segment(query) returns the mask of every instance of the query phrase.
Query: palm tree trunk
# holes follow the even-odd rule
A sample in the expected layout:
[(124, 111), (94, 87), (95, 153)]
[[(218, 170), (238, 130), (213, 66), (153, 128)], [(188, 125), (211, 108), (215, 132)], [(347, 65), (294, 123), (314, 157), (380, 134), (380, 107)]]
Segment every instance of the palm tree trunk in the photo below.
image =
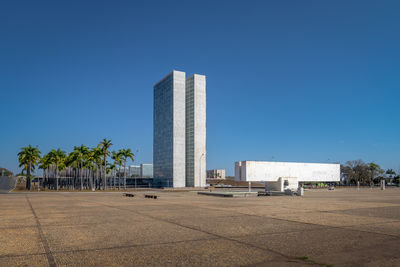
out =
[(98, 185), (99, 186), (98, 168), (98, 165), (97, 164), (95, 168), (96, 168), (93, 172), (93, 176), (95, 180), (96, 181), (94, 185), (95, 185), (95, 190), (99, 189)]
[(31, 170), (31, 163), (29, 160), (28, 164), (27, 169), (26, 187), (26, 190), (27, 188), (30, 192), (31, 186), (31, 176), (30, 178), (31, 174), (30, 172)]
[(126, 162), (125, 160), (124, 167), (124, 188), (126, 191)]
[(104, 155), (104, 190), (108, 189), (107, 188), (107, 181), (106, 183), (107, 179), (106, 164), (106, 155)]
[(83, 188), (83, 177), (82, 164), (80, 164), (79, 174), (80, 178), (80, 189), (82, 192)]
[(58, 192), (58, 177), (57, 172), (58, 174), (58, 168), (57, 163), (55, 169), (56, 184), (56, 189)]

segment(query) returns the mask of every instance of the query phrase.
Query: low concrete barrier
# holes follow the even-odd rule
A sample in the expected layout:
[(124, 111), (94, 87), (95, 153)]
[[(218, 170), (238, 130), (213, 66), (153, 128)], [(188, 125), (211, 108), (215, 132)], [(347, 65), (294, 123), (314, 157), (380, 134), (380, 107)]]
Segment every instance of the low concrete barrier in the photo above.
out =
[(258, 195), (258, 192), (245, 192), (233, 191), (229, 192), (225, 191), (215, 191), (211, 192), (198, 192), (199, 195), (206, 195), (220, 197), (253, 197)]

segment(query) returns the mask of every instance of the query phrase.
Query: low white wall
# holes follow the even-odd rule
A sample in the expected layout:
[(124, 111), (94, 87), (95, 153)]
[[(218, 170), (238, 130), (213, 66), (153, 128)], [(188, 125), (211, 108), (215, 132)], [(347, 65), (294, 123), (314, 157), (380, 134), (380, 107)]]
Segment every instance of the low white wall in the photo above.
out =
[[(266, 181), (266, 191), (278, 191), (283, 192), (287, 189), (289, 189), (293, 191), (297, 190), (298, 186), (298, 182), (297, 178), (291, 177), (279, 177), (277, 181)], [(287, 181), (287, 183), (285, 186), (285, 181)]]
[(277, 181), (281, 177), (290, 177), (297, 178), (297, 182), (336, 182), (340, 181), (340, 164), (312, 163), (281, 162), (246, 161), (243, 161), (238, 164), (235, 163), (235, 179), (243, 181)]

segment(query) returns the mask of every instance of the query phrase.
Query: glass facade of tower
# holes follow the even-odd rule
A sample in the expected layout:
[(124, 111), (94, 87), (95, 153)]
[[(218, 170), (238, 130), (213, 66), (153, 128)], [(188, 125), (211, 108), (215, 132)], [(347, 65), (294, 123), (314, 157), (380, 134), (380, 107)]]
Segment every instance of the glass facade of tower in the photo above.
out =
[(157, 186), (173, 186), (173, 75), (172, 73), (166, 77), (154, 86), (154, 142), (153, 147), (154, 179), (154, 184)]

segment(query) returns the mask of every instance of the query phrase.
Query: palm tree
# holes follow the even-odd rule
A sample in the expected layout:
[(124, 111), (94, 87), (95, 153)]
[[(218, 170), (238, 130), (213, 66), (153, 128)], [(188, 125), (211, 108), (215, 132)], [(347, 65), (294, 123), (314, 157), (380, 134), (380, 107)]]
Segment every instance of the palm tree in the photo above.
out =
[(96, 158), (95, 152), (92, 148), (88, 153), (85, 158), (85, 168), (87, 169), (86, 174), (86, 184), (88, 188), (90, 184), (90, 189), (94, 191), (94, 185), (93, 187), (94, 181), (93, 173), (94, 167), (94, 162), (96, 161), (95, 157)]
[[(79, 164), (80, 162), (78, 158), (79, 154), (77, 150), (75, 148), (77, 147), (74, 147), (74, 150), (68, 154), (67, 158), (66, 156), (65, 164), (68, 169), (69, 174), (67, 175), (70, 180), (70, 183), (72, 187), (72, 189), (75, 189), (76, 180), (77, 176), (77, 171), (79, 167)], [(72, 170), (72, 175), (71, 173)]]
[(371, 181), (372, 183), (375, 178), (376, 173), (379, 173), (381, 170), (380, 166), (377, 164), (372, 162), (368, 164), (368, 167), (371, 173), (370, 172), (371, 177)]
[(75, 169), (75, 179), (79, 178), (80, 180), (80, 190), (83, 190), (83, 183), (84, 167), (86, 167), (86, 164), (87, 158), (90, 152), (89, 148), (84, 145), (80, 145), (82, 146), (74, 146), (74, 150), (69, 154), (69, 159), (68, 161), (69, 165)]
[[(87, 159), (89, 161), (87, 161), (89, 172), (89, 176), (91, 173), (91, 180), (90, 178), (91, 184), (91, 189), (94, 190), (99, 184), (98, 180), (99, 168), (102, 164), (102, 158), (101, 160), (102, 154), (102, 152), (98, 147), (91, 149)], [(95, 187), (92, 186), (95, 185)]]
[(390, 177), (387, 178), (391, 179), (389, 181), (391, 184), (393, 181), (393, 179), (396, 174), (396, 172), (392, 169), (387, 169), (385, 173)]
[(64, 165), (64, 161), (66, 157), (66, 153), (59, 148), (56, 150), (54, 149), (49, 152), (49, 155), (51, 163), (54, 165), (55, 174), (56, 186), (56, 190), (58, 190), (59, 181), (58, 180), (58, 174), (60, 169), (61, 171)]
[(131, 150), (132, 149), (121, 149), (119, 152), (120, 155), (121, 153), (121, 157), (124, 164), (124, 187), (126, 190), (126, 163), (129, 158), (133, 161), (134, 161), (134, 155)]
[[(108, 164), (107, 170), (106, 168), (107, 173), (111, 173), (111, 176), (114, 177), (114, 172), (116, 168), (116, 165), (114, 164), (108, 163), (107, 166)], [(115, 178), (114, 180), (114, 187), (115, 185)]]
[(97, 146), (100, 147), (100, 148), (103, 154), (104, 178), (103, 182), (104, 184), (104, 190), (106, 190), (107, 185), (107, 181), (106, 176), (107, 176), (106, 172), (107, 160), (107, 156), (111, 155), (108, 149), (113, 145), (111, 142), (111, 140), (107, 140), (105, 137), (101, 143)]
[(37, 147), (33, 147), (30, 145), (26, 147), (21, 148), (21, 150), (18, 154), (19, 167), (23, 166), (26, 171), (27, 177), (26, 189), (30, 190), (31, 186), (31, 171), (34, 171), (35, 167), (40, 159), (40, 155), (41, 153)]
[(78, 158), (80, 162), (80, 172), (81, 190), (83, 190), (83, 180), (84, 170), (83, 172), (84, 167), (86, 167), (90, 151), (88, 147), (82, 144), (81, 146), (77, 147), (78, 155), (79, 155)]
[[(112, 158), (114, 161), (114, 165), (116, 166), (118, 177), (118, 188), (120, 191), (120, 174), (119, 176), (120, 171), (120, 167), (122, 164), (122, 159), (120, 151), (119, 152), (113, 151), (112, 154)], [(114, 181), (113, 182), (115, 188), (115, 175), (114, 177)]]
[(39, 168), (43, 170), (43, 187), (44, 185), (44, 181), (49, 178), (49, 169), (51, 165), (51, 163), (49, 155), (50, 154), (46, 154), (45, 156), (40, 159), (39, 164), (40, 162)]

